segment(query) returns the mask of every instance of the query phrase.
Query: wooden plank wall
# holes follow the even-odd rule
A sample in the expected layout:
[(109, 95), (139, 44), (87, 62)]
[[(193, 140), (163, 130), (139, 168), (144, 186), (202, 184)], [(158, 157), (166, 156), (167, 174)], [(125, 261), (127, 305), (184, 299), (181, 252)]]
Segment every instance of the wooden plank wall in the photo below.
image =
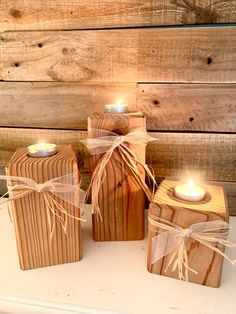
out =
[[(159, 178), (167, 176), (183, 176), (190, 172), (212, 182), (216, 181), (226, 188), (231, 214), (236, 214), (236, 28), (236, 0), (220, 0), (167, 0), (161, 1), (142, 0), (81, 0), (77, 1), (65, 0), (48, 0), (46, 6), (44, 1), (24, 0), (5, 0), (0, 2), (0, 173), (4, 172), (5, 165), (17, 147), (26, 146), (39, 140), (49, 140), (60, 144), (71, 143), (82, 159), (81, 170), (84, 177), (84, 187), (88, 181), (87, 153), (78, 140), (87, 137), (87, 118), (90, 113), (103, 111), (103, 105), (121, 98), (129, 104), (131, 109), (143, 111), (146, 115), (148, 130), (158, 140), (148, 146), (147, 161), (154, 169)], [(0, 182), (0, 192), (6, 189)]]

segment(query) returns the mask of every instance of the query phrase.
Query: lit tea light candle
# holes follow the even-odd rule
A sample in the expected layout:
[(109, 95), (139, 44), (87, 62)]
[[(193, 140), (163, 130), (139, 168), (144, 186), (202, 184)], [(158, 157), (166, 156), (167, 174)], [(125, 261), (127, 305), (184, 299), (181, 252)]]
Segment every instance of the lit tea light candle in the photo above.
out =
[(175, 196), (179, 199), (186, 201), (193, 202), (197, 202), (202, 201), (205, 197), (205, 191), (202, 187), (198, 186), (196, 186), (193, 180), (189, 180), (188, 184), (182, 184), (175, 187), (174, 192)]
[(56, 146), (55, 144), (45, 143), (39, 143), (37, 144), (33, 144), (35, 145), (28, 146), (28, 155), (31, 157), (46, 157), (51, 156), (55, 154), (56, 154)]
[(128, 111), (128, 105), (123, 103), (123, 102), (124, 101), (120, 100), (118, 101), (114, 104), (108, 104), (104, 106), (105, 108), (105, 113), (127, 113)]

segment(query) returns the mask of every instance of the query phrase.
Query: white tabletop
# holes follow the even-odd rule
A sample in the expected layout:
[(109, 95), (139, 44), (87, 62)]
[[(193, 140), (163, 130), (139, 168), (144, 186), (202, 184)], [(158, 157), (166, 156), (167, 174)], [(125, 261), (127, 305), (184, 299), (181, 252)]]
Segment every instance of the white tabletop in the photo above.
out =
[[(162, 276), (151, 274), (146, 270), (146, 256), (147, 252), (146, 245), (147, 240), (130, 242), (109, 242), (95, 243), (90, 236), (91, 222), (83, 223), (84, 257), (80, 262), (27, 271), (19, 270), (18, 259), (13, 227), (6, 208), (0, 209), (0, 313), (83, 313), (110, 313), (161, 314), (165, 313), (172, 314), (230, 314), (235, 313), (236, 303), (235, 293), (236, 289), (236, 269), (226, 261), (224, 265), (221, 288), (212, 288), (184, 282)], [(236, 239), (236, 217), (231, 217), (230, 222), (233, 227), (230, 231), (229, 239)], [(225, 251), (232, 256), (232, 250), (228, 249)], [(87, 211), (89, 217), (89, 207)]]

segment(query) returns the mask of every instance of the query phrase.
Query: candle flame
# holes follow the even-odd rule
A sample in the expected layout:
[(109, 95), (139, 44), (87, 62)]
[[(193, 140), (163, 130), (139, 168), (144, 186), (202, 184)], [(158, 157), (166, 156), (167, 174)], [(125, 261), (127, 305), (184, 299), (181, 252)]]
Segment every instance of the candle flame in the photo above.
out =
[(188, 189), (190, 194), (193, 192), (195, 185), (194, 181), (191, 179), (188, 181)]
[(124, 103), (123, 100), (119, 99), (121, 100), (116, 101), (115, 103), (115, 107), (118, 113), (124, 112), (124, 108), (127, 107), (127, 104)]
[(39, 142), (38, 145), (39, 148), (42, 149), (45, 147), (45, 142)]
[(115, 105), (118, 106), (124, 106), (123, 101), (121, 100), (117, 100), (119, 101), (116, 101)]

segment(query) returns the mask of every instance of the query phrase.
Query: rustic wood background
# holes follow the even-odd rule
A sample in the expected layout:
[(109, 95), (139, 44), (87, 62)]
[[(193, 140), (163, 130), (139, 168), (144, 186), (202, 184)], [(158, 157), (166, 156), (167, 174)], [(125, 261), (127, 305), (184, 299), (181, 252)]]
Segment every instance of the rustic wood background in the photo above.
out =
[[(147, 151), (147, 161), (154, 169), (158, 178), (169, 176), (183, 176), (191, 171), (207, 181), (216, 181), (226, 189), (231, 214), (236, 214), (236, 28), (236, 1), (232, 0), (221, 1), (217, 0), (118, 0), (57, 0), (40, 1), (30, 0), (2, 0), (0, 4), (0, 173), (4, 173), (4, 167), (17, 147), (26, 146), (39, 140), (49, 140), (59, 144), (71, 143), (81, 157), (81, 170), (84, 176), (84, 186), (89, 181), (87, 153), (78, 140), (87, 137), (87, 118), (91, 113), (103, 111), (103, 105), (121, 98), (130, 104), (130, 108), (146, 113), (148, 130), (157, 138), (157, 142), (149, 145)], [(0, 184), (0, 193), (6, 188)]]

